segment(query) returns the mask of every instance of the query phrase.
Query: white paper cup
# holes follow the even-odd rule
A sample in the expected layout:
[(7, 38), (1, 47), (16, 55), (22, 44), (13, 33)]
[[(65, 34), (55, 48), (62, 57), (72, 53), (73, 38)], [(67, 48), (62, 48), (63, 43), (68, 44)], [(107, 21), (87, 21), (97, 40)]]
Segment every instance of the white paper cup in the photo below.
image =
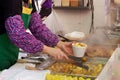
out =
[(75, 57), (83, 57), (85, 53), (87, 46), (85, 43), (74, 43), (72, 44), (73, 52)]

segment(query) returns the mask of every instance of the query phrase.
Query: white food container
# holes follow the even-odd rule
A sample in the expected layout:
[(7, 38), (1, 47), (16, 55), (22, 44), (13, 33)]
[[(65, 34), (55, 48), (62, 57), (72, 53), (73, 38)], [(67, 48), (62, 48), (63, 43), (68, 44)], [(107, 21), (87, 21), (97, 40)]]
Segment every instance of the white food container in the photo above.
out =
[(72, 44), (73, 52), (75, 57), (83, 57), (85, 53), (87, 46), (85, 43), (81, 43), (77, 42), (78, 43), (74, 43)]

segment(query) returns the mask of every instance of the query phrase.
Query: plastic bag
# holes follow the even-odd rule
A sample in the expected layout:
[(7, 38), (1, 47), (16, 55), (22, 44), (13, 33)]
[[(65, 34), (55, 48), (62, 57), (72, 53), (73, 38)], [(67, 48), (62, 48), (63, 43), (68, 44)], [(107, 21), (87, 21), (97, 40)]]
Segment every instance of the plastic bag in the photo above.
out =
[(112, 54), (116, 47), (115, 41), (114, 43), (113, 40), (109, 39), (108, 35), (107, 34), (107, 29), (108, 31), (107, 27), (96, 27), (94, 31), (94, 33), (92, 33), (86, 40), (82, 41), (88, 45), (86, 52), (86, 55), (92, 57), (107, 57), (107, 58), (111, 57)]
[(64, 34), (63, 27), (63, 26), (58, 19), (59, 19), (59, 18), (56, 13), (54, 9), (53, 8), (52, 12), (47, 18), (44, 22), (49, 29), (54, 33), (58, 35), (58, 34), (63, 35)]
[(109, 38), (107, 34), (108, 30), (108, 27), (106, 26), (97, 26), (99, 27), (95, 27), (93, 31), (93, 33), (91, 33), (87, 40), (85, 42), (90, 45), (97, 44), (101, 45), (105, 45), (106, 43), (106, 45), (110, 44), (108, 45), (112, 44), (110, 39)]
[(106, 64), (102, 71), (99, 75), (96, 80), (119, 80), (120, 74), (119, 65), (120, 67), (120, 48), (119, 47), (117, 48), (116, 49), (113, 53), (113, 54), (109, 60)]

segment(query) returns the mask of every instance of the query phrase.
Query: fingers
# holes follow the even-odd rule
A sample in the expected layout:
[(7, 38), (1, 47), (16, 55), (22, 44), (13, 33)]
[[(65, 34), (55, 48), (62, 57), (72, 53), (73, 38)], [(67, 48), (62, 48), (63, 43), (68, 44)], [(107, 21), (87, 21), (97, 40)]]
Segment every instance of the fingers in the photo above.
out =
[(67, 54), (66, 56), (65, 51), (64, 53), (61, 49), (57, 48), (48, 48), (50, 49), (46, 49), (48, 50), (46, 51), (48, 55), (52, 56), (54, 59), (68, 59)]
[(62, 52), (58, 54), (56, 58), (58, 59), (62, 59), (60, 60), (64, 59), (68, 59), (67, 55), (64, 53)]
[(62, 51), (60, 50), (61, 51), (57, 52), (55, 57), (53, 58), (57, 59), (61, 59), (60, 60), (64, 59), (68, 59), (67, 55)]
[(66, 54), (63, 54), (63, 58), (68, 60), (69, 59)]
[(61, 47), (63, 47), (63, 51), (68, 54), (71, 55), (73, 55), (73, 51), (71, 46), (68, 46), (68, 47), (64, 45)]
[(66, 47), (67, 46), (71, 46), (73, 42), (65, 42)]

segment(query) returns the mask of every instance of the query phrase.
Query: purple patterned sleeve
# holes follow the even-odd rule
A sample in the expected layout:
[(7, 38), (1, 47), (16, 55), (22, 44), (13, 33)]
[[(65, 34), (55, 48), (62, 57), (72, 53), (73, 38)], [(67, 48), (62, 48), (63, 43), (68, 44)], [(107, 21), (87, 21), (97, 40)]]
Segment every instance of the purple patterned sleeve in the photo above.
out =
[(43, 3), (42, 7), (48, 8), (52, 8), (52, 0), (47, 0)]
[(37, 39), (42, 41), (45, 45), (50, 46), (56, 46), (59, 40), (57, 36), (50, 31), (46, 26), (47, 25), (43, 24), (41, 18), (40, 20), (40, 15), (35, 12), (35, 13), (32, 14), (31, 17), (29, 29), (30, 29), (32, 33)]
[(23, 25), (25, 24), (23, 22), (20, 15), (15, 15), (15, 16), (7, 18), (6, 23), (5, 21), (5, 26), (9, 37), (12, 42), (17, 46), (22, 49), (26, 51), (26, 52), (33, 53), (39, 52), (43, 50), (43, 43), (35, 38), (34, 36), (26, 32), (26, 31)]

